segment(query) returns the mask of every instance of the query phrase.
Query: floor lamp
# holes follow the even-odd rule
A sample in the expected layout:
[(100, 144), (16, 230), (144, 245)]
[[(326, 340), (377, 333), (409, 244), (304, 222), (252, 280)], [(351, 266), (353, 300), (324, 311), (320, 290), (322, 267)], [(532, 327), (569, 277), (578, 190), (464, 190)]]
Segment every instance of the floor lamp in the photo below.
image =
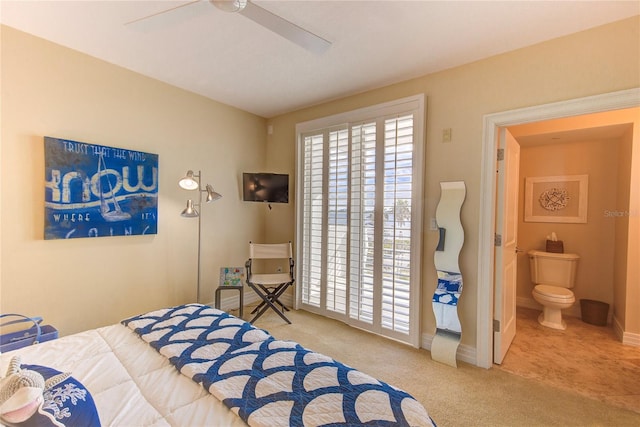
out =
[(203, 201), (203, 193), (205, 193), (204, 202), (207, 203), (220, 199), (222, 196), (218, 193), (214, 191), (212, 186), (207, 184), (203, 190), (201, 183), (201, 170), (196, 173), (189, 169), (184, 177), (179, 180), (179, 186), (184, 189), (189, 190), (198, 190), (198, 202), (194, 203), (192, 199), (187, 200), (187, 207), (182, 211), (181, 216), (189, 218), (198, 218), (197, 258), (197, 302), (200, 303), (200, 288), (201, 266), (201, 216), (196, 208), (201, 209)]

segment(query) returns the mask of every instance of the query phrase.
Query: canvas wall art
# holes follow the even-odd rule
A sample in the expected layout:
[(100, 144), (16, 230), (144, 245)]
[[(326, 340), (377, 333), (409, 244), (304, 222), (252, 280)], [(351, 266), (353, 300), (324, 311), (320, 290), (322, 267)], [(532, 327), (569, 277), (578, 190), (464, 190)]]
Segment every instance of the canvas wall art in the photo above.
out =
[(525, 181), (525, 222), (531, 222), (583, 223), (587, 223), (588, 183), (588, 175), (569, 175), (565, 176), (533, 177), (527, 177)]
[(158, 190), (158, 155), (125, 149), (49, 137), (44, 137), (45, 166), (45, 214), (44, 239), (60, 239), (119, 236), (157, 234)]

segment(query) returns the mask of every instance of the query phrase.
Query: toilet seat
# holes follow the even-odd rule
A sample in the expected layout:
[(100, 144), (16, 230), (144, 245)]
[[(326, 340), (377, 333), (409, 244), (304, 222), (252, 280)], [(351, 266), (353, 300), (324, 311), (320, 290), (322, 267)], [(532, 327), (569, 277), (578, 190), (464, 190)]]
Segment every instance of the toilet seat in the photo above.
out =
[(535, 285), (533, 292), (537, 293), (542, 298), (558, 302), (571, 302), (575, 301), (575, 298), (573, 292), (566, 288), (548, 285)]

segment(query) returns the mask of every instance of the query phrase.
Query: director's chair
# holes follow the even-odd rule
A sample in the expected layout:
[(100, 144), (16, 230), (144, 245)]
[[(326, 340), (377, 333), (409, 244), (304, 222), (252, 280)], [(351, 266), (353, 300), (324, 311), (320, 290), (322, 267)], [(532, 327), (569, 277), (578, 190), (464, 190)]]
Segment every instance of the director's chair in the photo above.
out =
[[(259, 296), (262, 301), (250, 314), (256, 314), (250, 322), (251, 324), (255, 321), (270, 308), (274, 310), (282, 319), (291, 325), (291, 321), (285, 316), (284, 312), (289, 310), (279, 299), (283, 294), (294, 282), (294, 273), (293, 275), (294, 263), (291, 242), (275, 244), (258, 244), (250, 242), (250, 255), (245, 265), (247, 274), (246, 279), (247, 285)], [(266, 273), (255, 271), (257, 267), (254, 260), (279, 260), (287, 260), (288, 264), (288, 272)], [(260, 265), (260, 269), (264, 272), (264, 266)]]

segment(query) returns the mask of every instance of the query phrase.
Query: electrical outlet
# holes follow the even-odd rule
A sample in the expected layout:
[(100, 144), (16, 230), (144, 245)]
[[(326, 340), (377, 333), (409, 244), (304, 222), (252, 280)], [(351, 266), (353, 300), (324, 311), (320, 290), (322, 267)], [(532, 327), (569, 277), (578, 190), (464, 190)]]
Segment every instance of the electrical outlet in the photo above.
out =
[(436, 231), (438, 230), (438, 226), (436, 218), (431, 218), (430, 225), (430, 230), (432, 231)]

